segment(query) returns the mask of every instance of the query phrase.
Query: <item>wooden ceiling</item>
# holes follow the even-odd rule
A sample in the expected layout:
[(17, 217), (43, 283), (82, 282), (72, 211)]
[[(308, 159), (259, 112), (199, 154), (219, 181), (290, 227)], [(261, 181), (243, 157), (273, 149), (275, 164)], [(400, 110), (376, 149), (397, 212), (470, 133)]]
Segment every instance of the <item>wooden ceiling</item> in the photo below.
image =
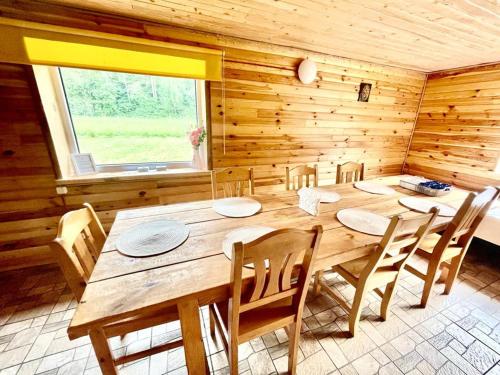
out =
[(429, 72), (445, 69), (500, 61), (500, 0), (492, 0), (287, 0), (110, 0), (44, 0), (48, 2), (134, 18), (148, 20), (220, 34), (300, 48), (307, 50)]

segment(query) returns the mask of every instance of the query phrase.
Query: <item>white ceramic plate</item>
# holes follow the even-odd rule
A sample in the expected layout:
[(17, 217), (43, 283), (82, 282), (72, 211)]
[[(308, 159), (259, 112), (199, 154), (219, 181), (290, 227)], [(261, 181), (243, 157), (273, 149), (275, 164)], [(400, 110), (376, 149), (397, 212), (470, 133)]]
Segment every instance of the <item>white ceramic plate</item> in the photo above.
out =
[(442, 203), (436, 202), (432, 200), (428, 199), (412, 197), (403, 197), (399, 199), (399, 203), (406, 207), (414, 210), (419, 212), (426, 213), (430, 212), (431, 208), (435, 206), (439, 207), (439, 216), (451, 217), (455, 215), (457, 211), (456, 209), (452, 207)]
[[(223, 244), (223, 251), (227, 258), (230, 259), (232, 258), (232, 248), (234, 243), (239, 242), (248, 243), (262, 236), (275, 230), (275, 228), (264, 226), (247, 226), (236, 229), (230, 232), (224, 237)], [(254, 268), (252, 263), (249, 265), (245, 266), (249, 268)], [(266, 267), (268, 266), (266, 260)]]
[(176, 248), (182, 244), (189, 237), (189, 228), (182, 222), (171, 220), (159, 220), (139, 224), (126, 231), (119, 236), (116, 242), (117, 250), (122, 254), (133, 257), (144, 257), (156, 255), (167, 252)]
[(218, 213), (224, 216), (231, 217), (246, 217), (251, 216), (255, 214), (260, 211), (261, 207), (261, 203), (253, 199), (246, 197), (236, 197), (232, 198), (227, 198), (215, 200), (213, 203), (213, 209)]
[(320, 202), (325, 203), (333, 203), (338, 201), (342, 198), (341, 197), (338, 193), (321, 188), (315, 187), (311, 188), (320, 194)]
[(390, 195), (395, 193), (394, 189), (388, 186), (378, 183), (371, 182), (367, 181), (359, 181), (354, 184), (356, 188), (364, 191), (369, 193), (383, 195)]
[(344, 225), (352, 229), (363, 233), (380, 236), (384, 235), (390, 222), (389, 218), (380, 215), (363, 209), (350, 208), (339, 211), (337, 215), (338, 220)]

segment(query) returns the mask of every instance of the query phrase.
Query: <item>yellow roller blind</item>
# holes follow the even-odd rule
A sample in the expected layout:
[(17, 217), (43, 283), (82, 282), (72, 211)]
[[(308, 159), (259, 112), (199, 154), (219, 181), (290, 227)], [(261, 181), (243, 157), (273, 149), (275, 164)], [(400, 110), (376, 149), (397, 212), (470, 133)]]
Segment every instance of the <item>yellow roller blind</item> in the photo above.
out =
[(0, 17), (0, 61), (25, 64), (31, 64), (61, 66), (135, 73), (209, 80), (221, 80), (222, 56), (222, 51), (184, 45), (160, 42), (144, 39), (96, 32), (15, 20)]

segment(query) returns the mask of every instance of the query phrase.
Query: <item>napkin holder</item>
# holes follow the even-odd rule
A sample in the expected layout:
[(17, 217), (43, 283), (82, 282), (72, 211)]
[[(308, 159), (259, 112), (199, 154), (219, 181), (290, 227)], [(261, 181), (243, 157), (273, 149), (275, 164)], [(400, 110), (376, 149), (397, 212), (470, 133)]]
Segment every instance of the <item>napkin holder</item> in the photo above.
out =
[(298, 191), (299, 199), (299, 208), (303, 210), (309, 214), (315, 216), (319, 215), (320, 208), (321, 194), (317, 191), (313, 189), (309, 188), (302, 188)]

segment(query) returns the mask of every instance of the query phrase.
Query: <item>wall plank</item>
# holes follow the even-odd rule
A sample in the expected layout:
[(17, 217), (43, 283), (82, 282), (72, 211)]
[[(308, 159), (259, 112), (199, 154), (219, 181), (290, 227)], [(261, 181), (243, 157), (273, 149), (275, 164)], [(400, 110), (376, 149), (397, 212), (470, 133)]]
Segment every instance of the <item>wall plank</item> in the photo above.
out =
[(405, 166), (405, 170), (411, 173), (445, 181), (471, 189), (480, 189), (488, 185), (500, 185), (500, 174), (494, 171), (500, 156), (500, 64), (486, 66), (442, 72), (429, 75), (413, 138)]
[(55, 174), (42, 130), (39, 114), (40, 106), (39, 99), (33, 93), (32, 80), (33, 76), (31, 67), (0, 63), (0, 265), (0, 269), (16, 268), (20, 265), (36, 265), (53, 261), (46, 244), (54, 236), (57, 223), (56, 217), (64, 212), (62, 199), (57, 196), (55, 189)]
[[(368, 177), (400, 173), (409, 141), (425, 76), (416, 72), (290, 48), (128, 20), (47, 5), (41, 10), (38, 5), (21, 2), (22, 10), (4, 3), (0, 7), (4, 16), (69, 26), (223, 49), (225, 53), (224, 85), (215, 81), (210, 87), (212, 130), (212, 154), (214, 167), (245, 166), (255, 168), (257, 189), (284, 190), (285, 167), (302, 163), (319, 164), (321, 185), (334, 182), (336, 164), (348, 161), (357, 161), (366, 163)], [(61, 198), (55, 194), (55, 178), (36, 114), (32, 110), (34, 100), (26, 85), (26, 72), (22, 67), (4, 64), (0, 82), (0, 100), (4, 101), (0, 115), (0, 150), (5, 151), (7, 142), (23, 148), (9, 157), (9, 163), (0, 169), (0, 196), (4, 225), (0, 231), (0, 268), (11, 268), (49, 261), (46, 244), (55, 236), (59, 216), (66, 210), (78, 207), (84, 202), (93, 203), (107, 230), (111, 226), (117, 211), (126, 208), (210, 198), (209, 176), (164, 178), (120, 182), (102, 181), (68, 185), (68, 194)], [(317, 80), (311, 85), (302, 85), (296, 77), (297, 64), (307, 56), (317, 62), (319, 71)], [(372, 82), (372, 92), (369, 103), (357, 103), (360, 82)], [(21, 185), (22, 199), (17, 193)], [(11, 110), (17, 106), (24, 110)]]

